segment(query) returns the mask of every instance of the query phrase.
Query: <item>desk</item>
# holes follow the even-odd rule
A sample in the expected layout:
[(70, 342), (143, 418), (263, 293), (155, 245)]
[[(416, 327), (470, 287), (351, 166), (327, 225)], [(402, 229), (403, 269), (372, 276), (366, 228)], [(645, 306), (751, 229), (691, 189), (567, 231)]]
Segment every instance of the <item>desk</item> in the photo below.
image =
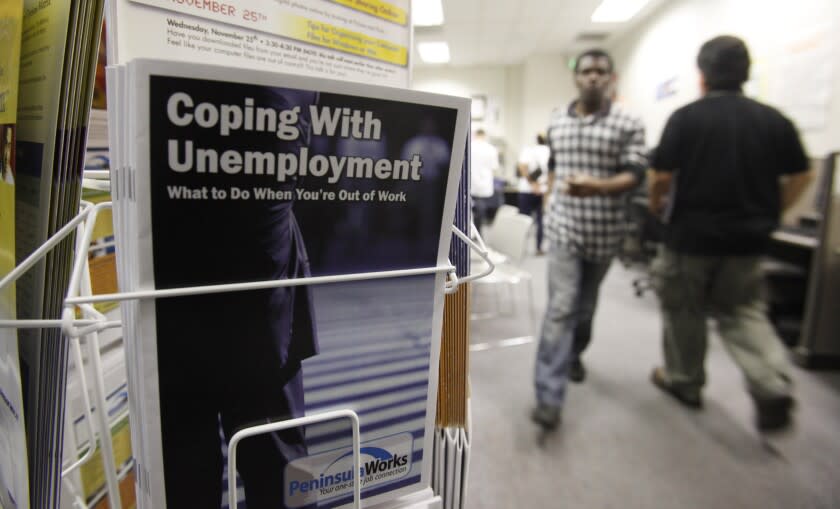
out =
[(810, 234), (788, 229), (779, 229), (772, 233), (765, 260), (762, 265), (768, 288), (768, 315), (777, 332), (787, 345), (792, 347), (798, 345), (804, 326), (809, 286), (809, 281), (814, 253), (820, 243), (815, 233)]
[(809, 272), (813, 255), (819, 244), (818, 231), (816, 231), (812, 234), (808, 234), (796, 231), (792, 231), (785, 229), (778, 229), (772, 233), (767, 253), (768, 258), (795, 265)]
[(824, 205), (823, 221), (820, 230), (819, 245), (815, 248), (809, 282), (805, 321), (799, 343), (795, 351), (795, 357), (799, 363), (808, 367), (840, 367), (840, 311), (840, 254), (840, 185), (835, 185), (834, 153), (831, 157), (829, 188), (834, 191)]
[(770, 235), (772, 240), (783, 244), (787, 244), (811, 251), (817, 248), (819, 244), (819, 242), (815, 234), (813, 235), (809, 235), (781, 230), (777, 230)]
[(840, 367), (840, 304), (840, 234), (840, 182), (836, 175), (836, 163), (840, 153), (835, 152), (827, 156), (822, 163), (821, 188), (822, 198), (818, 202), (818, 211), (822, 220), (818, 230), (817, 245), (813, 250), (804, 323), (795, 354), (797, 362), (808, 367)]

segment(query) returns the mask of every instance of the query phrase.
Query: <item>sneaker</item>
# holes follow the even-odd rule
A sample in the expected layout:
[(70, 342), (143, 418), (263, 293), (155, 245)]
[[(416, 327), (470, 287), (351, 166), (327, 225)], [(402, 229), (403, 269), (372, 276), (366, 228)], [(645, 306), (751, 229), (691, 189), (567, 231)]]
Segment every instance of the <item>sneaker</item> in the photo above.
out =
[(676, 385), (669, 381), (666, 375), (665, 369), (661, 367), (657, 367), (652, 371), (650, 379), (653, 385), (672, 397), (685, 406), (694, 409), (698, 409), (702, 408), (702, 399), (698, 391), (690, 390), (684, 388)]
[(575, 383), (580, 383), (584, 381), (586, 377), (586, 369), (581, 360), (576, 358), (575, 360), (571, 361), (568, 374), (569, 380)]
[(555, 430), (559, 424), (560, 418), (560, 408), (543, 404), (539, 404), (531, 411), (531, 419), (546, 430)]
[(754, 401), (756, 409), (756, 426), (758, 430), (764, 432), (775, 431), (779, 431), (789, 427), (792, 421), (791, 416), (791, 410), (794, 405), (794, 399), (788, 395), (771, 398), (758, 398), (754, 397)]

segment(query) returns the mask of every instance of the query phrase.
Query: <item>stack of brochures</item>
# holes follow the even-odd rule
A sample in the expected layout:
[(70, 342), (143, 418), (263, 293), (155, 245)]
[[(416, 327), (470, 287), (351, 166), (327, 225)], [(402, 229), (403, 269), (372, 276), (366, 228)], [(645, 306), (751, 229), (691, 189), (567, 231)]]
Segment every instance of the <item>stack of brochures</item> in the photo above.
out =
[[(19, 86), (16, 104), (17, 124), (15, 147), (15, 220), (16, 262), (22, 261), (79, 212), (82, 164), (99, 34), (102, 21), (103, 1), (60, 1), (24, 0), (23, 9), (19, 64)], [(0, 460), (11, 464), (15, 479), (28, 478), (28, 495), (19, 486), (14, 493), (14, 503), (6, 502), (10, 507), (57, 508), (60, 481), (68, 343), (58, 328), (20, 329), (19, 336), (23, 407), (20, 422), (26, 422), (26, 454), (21, 454), (16, 441), (12, 448), (17, 452)], [(16, 282), (17, 317), (23, 319), (55, 319), (60, 317), (67, 288), (75, 240), (70, 236)], [(2, 2), (5, 7), (19, 2)], [(0, 47), (7, 48), (4, 40)]]
[[(18, 76), (23, 7), (22, 0), (0, 3), (0, 99), (0, 278), (9, 274), (15, 268), (15, 187), (16, 175), (14, 154), (16, 133)], [(28, 502), (28, 480), (24, 416), (18, 352), (18, 337), (15, 329), (0, 327), (0, 507), (25, 507)], [(0, 320), (12, 320), (16, 318), (16, 300), (14, 283), (0, 289)]]
[[(445, 507), (459, 508), (466, 507), (466, 491), (470, 452), (469, 392), (468, 387), (470, 328), (470, 287), (462, 284), (455, 293), (446, 296), (442, 335), (437, 401), (436, 426), (432, 448), (432, 489), (444, 499)], [(455, 215), (455, 226), (468, 235), (471, 230), (471, 219), (469, 183), (469, 157), (465, 156)], [(458, 277), (464, 277), (470, 274), (470, 249), (467, 243), (459, 241), (453, 243), (450, 249), (450, 259), (455, 267)], [(469, 154), (469, 144), (465, 154)]]
[[(121, 291), (156, 291), (153, 297), (125, 302), (122, 309), (133, 452), (135, 457), (139, 507), (160, 509), (227, 506), (227, 479), (236, 480), (236, 498), (250, 507), (337, 507), (351, 501), (354, 481), (358, 476), (366, 502), (381, 503), (429, 487), (440, 340), (451, 235), (468, 126), (469, 100), (385, 87), (184, 62), (135, 59), (109, 70), (108, 105), (116, 250)], [(349, 422), (336, 420), (244, 438), (235, 452), (236, 472), (226, 470), (229, 441), (241, 429), (337, 409), (355, 410), (361, 423), (361, 471), (354, 472)], [(182, 289), (199, 288), (187, 296)]]

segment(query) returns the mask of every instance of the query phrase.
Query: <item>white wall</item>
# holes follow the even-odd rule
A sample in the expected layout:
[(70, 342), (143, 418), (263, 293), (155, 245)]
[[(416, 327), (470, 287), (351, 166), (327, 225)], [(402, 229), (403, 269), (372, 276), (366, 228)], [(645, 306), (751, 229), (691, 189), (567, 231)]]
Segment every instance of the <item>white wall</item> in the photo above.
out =
[[(821, 128), (800, 127), (806, 147), (812, 156), (818, 157), (832, 150), (840, 150), (840, 50), (840, 0), (668, 0), (635, 29), (612, 43), (609, 48), (616, 60), (619, 101), (644, 118), (647, 129), (647, 145), (656, 145), (665, 122), (674, 109), (699, 97), (699, 78), (695, 64), (696, 54), (702, 42), (716, 35), (730, 33), (744, 38), (750, 48), (753, 61), (752, 77), (747, 93), (785, 110), (786, 93), (801, 91), (805, 99), (814, 98), (814, 73), (832, 71), (824, 124)], [(566, 66), (568, 54), (534, 54), (521, 64), (512, 66), (501, 65), (460, 68), (447, 66), (414, 68), (413, 87), (420, 90), (464, 96), (483, 94), (489, 99), (489, 115), (482, 125), (494, 139), (504, 141), (505, 172), (511, 176), (518, 153), (522, 146), (532, 143), (536, 133), (545, 129), (551, 110), (568, 104), (576, 95), (571, 73)], [(827, 34), (835, 49), (836, 58), (830, 58), (823, 67), (789, 75), (784, 73), (784, 56), (789, 55), (793, 44), (814, 34)], [(673, 78), (675, 94), (661, 100), (656, 99), (656, 87)]]
[(495, 144), (504, 143), (502, 154), (506, 168), (510, 159), (510, 145), (506, 135), (509, 130), (507, 125), (512, 117), (509, 111), (516, 106), (509, 103), (516, 98), (510, 98), (508, 78), (509, 70), (506, 66), (467, 67), (422, 67), (413, 69), (412, 88), (419, 90), (444, 94), (466, 97), (483, 94), (487, 99), (487, 110), (483, 121), (472, 123), (473, 130), (482, 127)]
[(519, 114), (522, 119), (522, 128), (518, 138), (520, 146), (533, 144), (537, 133), (546, 130), (551, 111), (559, 107), (566, 107), (571, 100), (576, 96), (572, 72), (567, 68), (568, 56), (557, 53), (532, 55), (525, 61), (520, 77), (523, 84), (523, 105)]
[(504, 134), (504, 124), (509, 113), (506, 108), (507, 82), (508, 70), (506, 66), (497, 66), (471, 67), (451, 67), (447, 66), (433, 67), (422, 67), (413, 69), (412, 88), (419, 90), (466, 97), (477, 95), (485, 95), (488, 100), (487, 114), (482, 122), (474, 123), (473, 128), (482, 127), (492, 136), (500, 136)]
[(509, 178), (513, 178), (518, 154), (522, 146), (533, 143), (537, 133), (546, 129), (550, 112), (556, 107), (567, 104), (575, 95), (571, 72), (566, 67), (567, 57), (559, 54), (544, 54), (530, 57), (523, 64), (510, 66), (454, 67), (420, 67), (414, 69), (412, 87), (419, 90), (469, 97), (473, 95), (485, 95), (488, 99), (488, 114), (484, 121), (473, 125), (484, 127), (491, 139), (504, 142), (504, 173)]
[[(840, 26), (840, 2), (835, 0), (671, 0), (633, 31), (611, 45), (621, 77), (619, 95), (630, 108), (644, 117), (648, 134), (648, 145), (653, 146), (657, 143), (667, 117), (673, 110), (699, 97), (699, 77), (695, 63), (697, 51), (705, 40), (720, 34), (732, 34), (742, 37), (750, 48), (753, 66), (747, 93), (779, 107), (795, 120), (802, 118), (797, 109), (787, 106), (793, 101), (802, 100), (820, 103), (819, 92), (814, 89), (817, 73), (833, 72), (825, 92), (828, 99), (822, 126), (818, 127), (800, 121), (800, 128), (806, 148), (812, 156), (818, 157), (832, 150), (840, 150), (840, 69), (835, 63), (839, 38), (835, 32)], [(825, 59), (823, 65), (809, 66), (794, 74), (796, 60), (789, 57), (804, 46), (796, 44), (816, 40), (823, 47), (833, 48), (835, 57)], [(656, 99), (657, 86), (675, 77), (676, 95), (660, 100)]]

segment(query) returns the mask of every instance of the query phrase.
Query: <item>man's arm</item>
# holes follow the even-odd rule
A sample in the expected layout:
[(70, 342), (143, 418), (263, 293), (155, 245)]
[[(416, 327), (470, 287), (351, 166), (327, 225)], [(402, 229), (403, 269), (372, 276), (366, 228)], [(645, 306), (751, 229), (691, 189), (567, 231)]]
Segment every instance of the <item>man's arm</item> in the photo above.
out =
[(677, 109), (668, 119), (661, 135), (659, 144), (650, 154), (650, 168), (647, 173), (648, 197), (648, 206), (650, 213), (660, 218), (666, 206), (666, 197), (670, 195), (675, 174), (683, 164), (683, 158), (686, 152), (683, 148), (683, 138), (681, 126), (684, 122), (684, 109)]
[(631, 171), (623, 171), (613, 176), (606, 178), (598, 178), (587, 175), (578, 175), (566, 180), (568, 187), (567, 191), (569, 195), (582, 197), (600, 195), (616, 195), (621, 194), (633, 188), (639, 183), (635, 172)]
[[(549, 144), (549, 158), (547, 164), (548, 168), (547, 177), (547, 182), (546, 197), (543, 201), (544, 208), (548, 209), (549, 203), (552, 199), (556, 176), (556, 161), (554, 155), (554, 151)], [(548, 139), (551, 139), (551, 129), (550, 126), (547, 130)]]
[(518, 172), (521, 177), (527, 180), (531, 188), (531, 192), (534, 194), (541, 194), (539, 185), (538, 181), (530, 179), (529, 164), (520, 162), (517, 166)]
[[(546, 196), (551, 197), (554, 188), (556, 176), (555, 172), (552, 168), (548, 173), (547, 184)], [(548, 199), (545, 203), (547, 204)]]
[(673, 178), (673, 173), (669, 172), (659, 171), (652, 169), (648, 171), (648, 205), (650, 212), (654, 215), (659, 216), (665, 207), (665, 202), (664, 198), (670, 191), (671, 185)]
[(487, 144), (492, 150), (493, 157), (492, 158), (493, 163), (492, 168), (492, 173), (495, 178), (499, 172), (500, 168), (500, 156), (498, 150), (494, 146)]
[(807, 187), (815, 177), (813, 169), (807, 171), (780, 176), (781, 207), (783, 211), (787, 210), (797, 202), (804, 192)]
[(619, 195), (634, 188), (640, 181), (647, 165), (645, 142), (645, 130), (640, 120), (636, 119), (633, 123), (623, 144), (619, 158), (619, 172), (612, 176), (600, 179), (586, 175), (579, 175), (567, 180), (569, 194), (573, 196), (614, 195)]
[(781, 207), (783, 211), (788, 209), (796, 203), (815, 176), (813, 170), (809, 170), (809, 164), (807, 156), (798, 133), (794, 125), (789, 119), (785, 118), (783, 126), (783, 141), (779, 142), (778, 146), (781, 153), (778, 159), (782, 167), (791, 173), (786, 172), (779, 177), (780, 189)]

